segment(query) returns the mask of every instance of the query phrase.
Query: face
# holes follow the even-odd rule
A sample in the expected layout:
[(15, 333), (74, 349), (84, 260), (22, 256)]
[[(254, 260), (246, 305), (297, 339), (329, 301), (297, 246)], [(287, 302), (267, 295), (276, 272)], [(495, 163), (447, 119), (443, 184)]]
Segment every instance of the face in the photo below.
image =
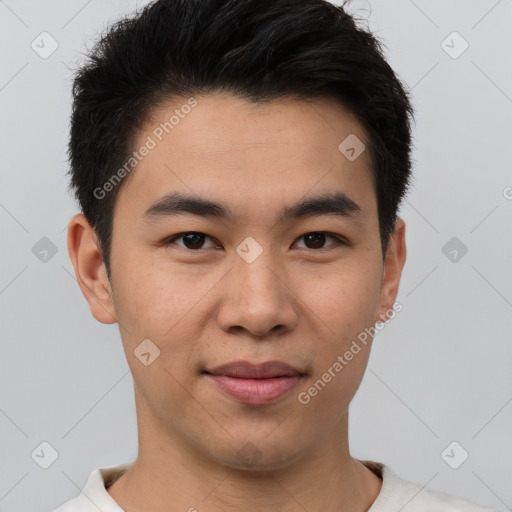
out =
[[(139, 427), (147, 442), (175, 444), (208, 460), (234, 467), (282, 468), (337, 436), (346, 437), (347, 410), (365, 371), (371, 345), (371, 335), (363, 344), (361, 334), (392, 310), (405, 257), (404, 223), (400, 219), (383, 263), (374, 184), (367, 151), (350, 160), (338, 147), (350, 134), (365, 142), (366, 135), (353, 116), (332, 100), (297, 101), (290, 98), (258, 106), (227, 95), (195, 96), (197, 103), (168, 133), (158, 129), (180, 105), (175, 102), (159, 109), (140, 134), (136, 149), (152, 139), (155, 143), (128, 176), (115, 202), (111, 255), (112, 280), (107, 282), (103, 267), (93, 273), (95, 244), (81, 246), (70, 226), (70, 251), (82, 288), (87, 287), (92, 312), (99, 321), (119, 323), (125, 353), (134, 379)], [(81, 223), (83, 230), (82, 244), (96, 236), (77, 215), (75, 227)], [(261, 367), (249, 366), (270, 362), (282, 362)]]

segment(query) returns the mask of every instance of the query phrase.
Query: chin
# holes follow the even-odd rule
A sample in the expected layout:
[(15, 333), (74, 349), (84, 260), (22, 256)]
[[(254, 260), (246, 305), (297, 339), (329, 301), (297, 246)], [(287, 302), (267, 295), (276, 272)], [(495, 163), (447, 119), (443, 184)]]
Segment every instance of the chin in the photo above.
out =
[(281, 443), (277, 442), (282, 440), (274, 439), (274, 443), (270, 438), (263, 436), (260, 438), (249, 435), (243, 439), (234, 440), (231, 437), (226, 448), (221, 454), (218, 450), (219, 444), (216, 445), (217, 450), (210, 450), (208, 456), (224, 466), (238, 470), (253, 472), (255, 473), (281, 470), (297, 462), (300, 458), (296, 443), (290, 442), (291, 436), (286, 440), (283, 439)]

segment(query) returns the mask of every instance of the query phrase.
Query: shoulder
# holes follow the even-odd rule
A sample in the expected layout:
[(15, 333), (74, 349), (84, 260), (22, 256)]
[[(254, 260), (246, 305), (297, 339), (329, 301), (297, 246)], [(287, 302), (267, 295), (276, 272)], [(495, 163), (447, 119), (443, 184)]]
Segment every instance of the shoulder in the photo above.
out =
[(425, 487), (415, 482), (403, 479), (383, 463), (368, 461), (360, 461), (382, 478), (382, 487), (380, 493), (368, 512), (389, 512), (399, 510), (403, 512), (501, 512), (495, 509), (474, 503), (459, 497)]
[(125, 472), (132, 462), (94, 469), (90, 474), (86, 483), (77, 497), (67, 501), (50, 512), (98, 512), (99, 509), (103, 512), (123, 512), (123, 511), (105, 489)]

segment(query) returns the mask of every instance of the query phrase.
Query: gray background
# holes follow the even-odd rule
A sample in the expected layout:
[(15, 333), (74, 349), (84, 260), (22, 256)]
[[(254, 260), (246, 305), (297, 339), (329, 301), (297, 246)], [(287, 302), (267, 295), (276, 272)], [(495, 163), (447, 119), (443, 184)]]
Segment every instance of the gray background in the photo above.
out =
[[(408, 256), (398, 297), (404, 309), (377, 335), (365, 378), (351, 406), (350, 437), (353, 456), (385, 462), (402, 477), (503, 510), (512, 508), (512, 371), (511, 319), (512, 308), (512, 175), (510, 163), (512, 99), (511, 33), (512, 0), (452, 1), (389, 0), (385, 2), (353, 2), (350, 11), (368, 20), (367, 24), (384, 41), (390, 64), (411, 88), (416, 111), (414, 187), (400, 212), (407, 224)], [(66, 155), (72, 70), (98, 33), (111, 21), (145, 2), (115, 0), (63, 1), (0, 0), (1, 64), (0, 68), (1, 152), (0, 222), (2, 231), (0, 282), (1, 333), (0, 416), (0, 510), (48, 510), (78, 494), (92, 469), (135, 459), (137, 448), (133, 386), (116, 325), (96, 323), (77, 284), (66, 246), (66, 224), (78, 208), (66, 189)], [(56, 51), (44, 60), (30, 45), (45, 30), (59, 43)], [(31, 456), (45, 440), (58, 452), (58, 459), (45, 470)], [(58, 251), (41, 262), (39, 241), (46, 236)], [(457, 470), (447, 465), (460, 462), (463, 448), (470, 456)], [(456, 30), (470, 46), (456, 59), (464, 41), (450, 34)], [(455, 236), (456, 262), (452, 247), (442, 248)], [(446, 447), (455, 441), (459, 444), (443, 456)], [(461, 243), (469, 250), (462, 257)]]

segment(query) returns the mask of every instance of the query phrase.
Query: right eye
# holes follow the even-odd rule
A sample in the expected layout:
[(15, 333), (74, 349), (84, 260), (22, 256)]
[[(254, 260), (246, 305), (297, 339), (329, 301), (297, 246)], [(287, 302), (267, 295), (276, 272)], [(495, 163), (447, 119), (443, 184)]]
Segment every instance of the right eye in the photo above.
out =
[[(164, 245), (168, 246), (172, 244), (177, 240), (182, 239), (184, 245), (176, 244), (183, 248), (192, 250), (196, 251), (205, 248), (201, 246), (204, 244), (205, 237), (214, 240), (206, 234), (199, 232), (184, 232), (172, 236), (164, 241)], [(217, 247), (214, 245), (206, 248)]]

